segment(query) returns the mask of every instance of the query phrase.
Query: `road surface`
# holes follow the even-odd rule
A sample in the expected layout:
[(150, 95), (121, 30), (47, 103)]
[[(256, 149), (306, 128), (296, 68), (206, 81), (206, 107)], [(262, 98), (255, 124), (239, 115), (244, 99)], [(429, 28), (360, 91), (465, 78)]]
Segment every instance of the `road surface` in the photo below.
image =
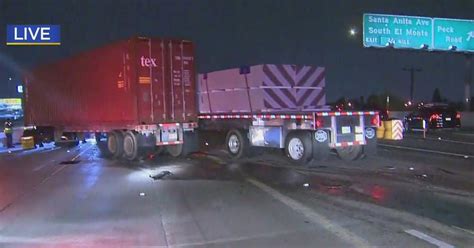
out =
[[(380, 147), (378, 155), (353, 162), (345, 162), (332, 155), (327, 161), (315, 162), (312, 169), (290, 165), (279, 151), (269, 151), (257, 157), (236, 161), (230, 160), (219, 146), (210, 145), (206, 152), (195, 154), (187, 158), (175, 159), (165, 156), (149, 157), (139, 162), (125, 162), (104, 157), (95, 144), (89, 143), (72, 148), (55, 148), (51, 146), (38, 150), (0, 154), (0, 247), (232, 247), (472, 247), (474, 243), (474, 159), (463, 157), (401, 149), (392, 146), (409, 147), (418, 141), (416, 136), (401, 143), (384, 142)], [(444, 151), (444, 144), (435, 139), (428, 141), (430, 149)], [(457, 151), (462, 154), (474, 149)]]

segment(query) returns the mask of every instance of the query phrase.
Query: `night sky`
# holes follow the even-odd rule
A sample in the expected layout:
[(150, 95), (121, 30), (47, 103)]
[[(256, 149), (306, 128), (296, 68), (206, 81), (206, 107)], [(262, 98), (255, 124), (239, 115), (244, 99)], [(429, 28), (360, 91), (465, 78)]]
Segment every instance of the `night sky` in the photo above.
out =
[[(2, 38), (0, 48), (0, 97), (11, 96), (13, 85), (21, 80), (16, 70), (59, 59), (113, 41), (136, 35), (185, 38), (195, 42), (197, 49), (197, 68), (202, 72), (262, 63), (308, 64), (325, 66), (327, 70), (327, 100), (332, 101), (342, 96), (355, 97), (388, 91), (409, 99), (409, 74), (401, 69), (407, 66), (419, 67), (424, 70), (416, 75), (415, 100), (429, 100), (435, 88), (439, 88), (443, 96), (454, 101), (461, 101), (464, 93), (465, 56), (460, 54), (381, 50), (362, 48), (362, 13), (380, 13), (468, 19), (474, 19), (474, 0), (374, 0), (359, 1), (339, 0), (322, 1), (310, 0), (155, 0), (151, 1), (125, 0), (98, 1), (72, 0), (55, 1), (45, 0), (0, 0), (0, 33)], [(61, 24), (61, 47), (6, 47), (5, 42), (6, 24)], [(347, 30), (354, 26), (359, 32), (358, 36), (350, 37)], [(9, 75), (13, 75), (13, 81), (8, 82)]]

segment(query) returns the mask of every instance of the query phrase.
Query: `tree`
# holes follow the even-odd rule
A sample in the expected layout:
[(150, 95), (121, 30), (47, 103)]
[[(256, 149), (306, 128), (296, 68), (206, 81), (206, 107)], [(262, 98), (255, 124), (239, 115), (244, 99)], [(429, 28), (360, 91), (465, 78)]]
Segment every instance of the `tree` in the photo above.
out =
[(433, 93), (432, 100), (432, 102), (437, 103), (442, 102), (442, 96), (441, 98), (440, 90), (437, 88), (436, 88)]

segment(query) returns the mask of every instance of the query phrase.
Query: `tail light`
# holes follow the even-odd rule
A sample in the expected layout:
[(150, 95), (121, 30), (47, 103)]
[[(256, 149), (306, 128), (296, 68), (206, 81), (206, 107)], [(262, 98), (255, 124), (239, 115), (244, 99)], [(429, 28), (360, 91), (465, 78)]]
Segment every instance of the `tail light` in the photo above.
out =
[(430, 116), (430, 121), (437, 121), (440, 117), (438, 114), (434, 114)]
[(461, 113), (460, 112), (456, 112), (456, 119), (461, 119)]
[(315, 123), (316, 127), (316, 128), (320, 128), (324, 126), (324, 120), (321, 118), (317, 118)]
[(379, 115), (374, 115), (371, 119), (371, 125), (376, 126), (380, 126)]

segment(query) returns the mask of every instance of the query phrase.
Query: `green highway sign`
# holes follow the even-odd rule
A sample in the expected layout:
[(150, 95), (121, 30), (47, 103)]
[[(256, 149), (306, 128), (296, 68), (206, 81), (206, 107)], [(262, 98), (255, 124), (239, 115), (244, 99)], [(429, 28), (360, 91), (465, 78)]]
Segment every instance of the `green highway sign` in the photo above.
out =
[(424, 49), (433, 51), (438, 50), (446, 50), (461, 52), (474, 52), (474, 20), (466, 20), (410, 16), (375, 14), (364, 14), (363, 19), (363, 43), (364, 47), (389, 47), (407, 49)]
[(467, 51), (474, 52), (474, 21), (470, 20), (442, 19), (444, 18), (435, 18), (433, 23), (434, 27), (434, 49), (441, 50), (446, 50)]
[(365, 47), (386, 47), (419, 49), (425, 47), (423, 46), (431, 47), (432, 43), (432, 19), (425, 17), (401, 16), (392, 15), (370, 14), (364, 14), (363, 21), (363, 43)]

